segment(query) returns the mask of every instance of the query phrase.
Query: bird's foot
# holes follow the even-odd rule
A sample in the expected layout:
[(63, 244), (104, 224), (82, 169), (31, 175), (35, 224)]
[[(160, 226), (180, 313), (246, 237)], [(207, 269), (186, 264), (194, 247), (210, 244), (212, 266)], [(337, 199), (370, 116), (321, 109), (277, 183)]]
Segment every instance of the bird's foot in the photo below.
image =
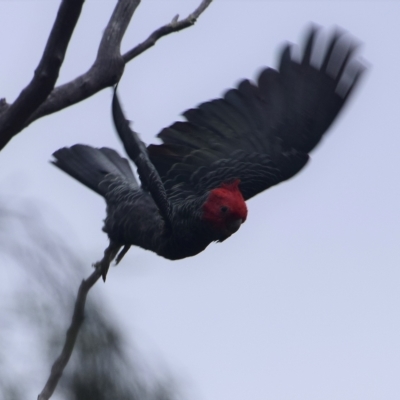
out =
[(117, 255), (121, 247), (122, 246), (116, 243), (115, 243), (110, 240), (110, 242), (109, 246), (105, 249), (103, 259), (93, 264), (93, 267), (101, 271), (101, 274), (104, 282), (106, 281), (106, 277), (111, 263)]
[(91, 265), (97, 270), (100, 270), (101, 272), (102, 278), (104, 282), (106, 281), (106, 277), (109, 269), (110, 263), (111, 262), (106, 262), (109, 260), (105, 260), (104, 257), (102, 260), (97, 262)]
[(115, 260), (115, 266), (119, 264), (119, 263), (122, 259), (126, 253), (127, 253), (131, 246), (126, 244), (116, 257)]

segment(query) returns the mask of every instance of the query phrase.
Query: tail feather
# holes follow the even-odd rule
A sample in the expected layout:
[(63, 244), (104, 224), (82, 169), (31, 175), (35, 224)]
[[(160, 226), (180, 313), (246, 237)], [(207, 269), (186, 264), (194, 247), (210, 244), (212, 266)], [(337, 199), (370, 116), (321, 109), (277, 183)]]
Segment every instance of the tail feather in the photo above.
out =
[(114, 150), (109, 148), (104, 147), (99, 149), (119, 170), (122, 175), (123, 176), (127, 178), (130, 182), (135, 182), (136, 184), (136, 179), (133, 174), (132, 170), (129, 163), (127, 159), (122, 157)]
[(108, 187), (100, 184), (107, 175), (114, 175), (123, 178), (128, 184), (138, 185), (128, 162), (125, 158), (123, 158), (115, 151), (109, 148), (94, 148), (86, 145), (78, 144), (69, 148), (65, 147), (58, 150), (53, 154), (55, 159), (52, 163), (71, 176), (100, 195), (105, 196)]

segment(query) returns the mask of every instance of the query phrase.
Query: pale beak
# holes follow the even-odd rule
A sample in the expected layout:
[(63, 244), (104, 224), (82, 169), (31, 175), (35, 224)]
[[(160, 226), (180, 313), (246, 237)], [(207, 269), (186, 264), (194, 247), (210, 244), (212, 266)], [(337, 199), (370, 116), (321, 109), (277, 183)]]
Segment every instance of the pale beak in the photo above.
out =
[(227, 225), (227, 229), (231, 235), (232, 234), (235, 233), (240, 227), (243, 221), (243, 220), (239, 218), (228, 222)]

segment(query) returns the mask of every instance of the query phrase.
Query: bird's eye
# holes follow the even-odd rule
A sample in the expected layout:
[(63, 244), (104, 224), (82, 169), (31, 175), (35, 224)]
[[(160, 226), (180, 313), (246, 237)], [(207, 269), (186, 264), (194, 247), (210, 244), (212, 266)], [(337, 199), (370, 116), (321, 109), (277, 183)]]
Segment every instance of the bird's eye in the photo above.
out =
[(222, 213), (227, 213), (229, 209), (228, 208), (227, 206), (222, 206), (220, 210), (221, 210)]

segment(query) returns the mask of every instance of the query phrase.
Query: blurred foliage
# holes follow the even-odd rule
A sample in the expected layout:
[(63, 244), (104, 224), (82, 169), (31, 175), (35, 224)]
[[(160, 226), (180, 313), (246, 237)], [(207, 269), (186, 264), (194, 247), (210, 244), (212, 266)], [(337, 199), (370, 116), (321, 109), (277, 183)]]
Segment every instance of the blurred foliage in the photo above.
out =
[[(21, 272), (13, 289), (12, 307), (0, 307), (0, 324), (7, 328), (0, 335), (0, 340), (5, 344), (15, 332), (14, 326), (23, 324), (24, 335), (29, 335), (30, 346), (35, 348), (41, 359), (33, 360), (32, 371), (41, 363), (43, 370), (49, 372), (52, 364), (60, 352), (71, 317), (79, 282), (91, 272), (88, 268), (84, 269), (78, 257), (58, 234), (52, 231), (37, 208), (29, 204), (20, 208), (25, 211), (18, 211), (0, 204), (0, 258), (4, 268), (14, 268), (15, 264)], [(99, 297), (89, 292), (86, 308), (85, 319), (80, 332), (70, 361), (66, 368), (53, 397), (62, 400), (169, 400), (177, 399), (177, 393), (173, 380), (163, 377), (155, 376), (143, 365), (128, 358), (126, 345), (116, 323)], [(22, 361), (7, 353), (14, 351), (12, 347), (5, 346), (0, 352), (0, 398), (7, 400), (18, 400), (27, 398), (27, 392), (34, 390), (38, 394), (43, 386), (32, 388), (32, 380), (30, 376), (23, 377), (15, 375), (13, 364)]]

